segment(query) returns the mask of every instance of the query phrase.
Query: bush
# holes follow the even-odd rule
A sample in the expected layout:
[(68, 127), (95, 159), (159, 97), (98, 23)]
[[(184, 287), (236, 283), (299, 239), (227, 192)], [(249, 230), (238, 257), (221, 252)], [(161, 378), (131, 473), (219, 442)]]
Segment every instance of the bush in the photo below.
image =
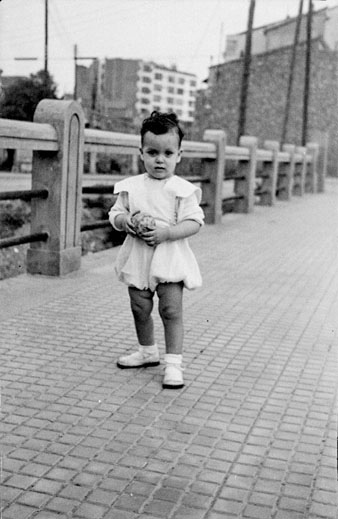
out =
[(31, 212), (29, 204), (23, 201), (15, 200), (16, 201), (0, 202), (0, 238), (4, 238), (12, 236), (16, 233), (17, 229), (30, 222), (30, 216)]

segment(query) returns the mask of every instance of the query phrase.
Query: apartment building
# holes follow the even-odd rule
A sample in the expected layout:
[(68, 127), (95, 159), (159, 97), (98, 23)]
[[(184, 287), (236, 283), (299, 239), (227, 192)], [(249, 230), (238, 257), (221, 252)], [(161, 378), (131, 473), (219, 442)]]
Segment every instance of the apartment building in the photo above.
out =
[(137, 75), (136, 110), (138, 114), (145, 114), (155, 110), (163, 111), (167, 112), (174, 111), (183, 122), (193, 122), (195, 110), (195, 103), (197, 84), (197, 79), (195, 75), (179, 71), (175, 68), (167, 68), (151, 62), (140, 62)]
[[(253, 29), (252, 38), (252, 46), (251, 51), (253, 55), (261, 54), (285, 47), (291, 46), (293, 44), (296, 25), (297, 21), (297, 17), (288, 17), (281, 21), (267, 25), (261, 26)], [(338, 24), (338, 6), (330, 8), (324, 8), (313, 12), (312, 23), (312, 39), (321, 39), (323, 45), (332, 50), (338, 50), (338, 34), (337, 30)], [(226, 36), (226, 44), (223, 56), (225, 62), (240, 59), (244, 54), (246, 35), (246, 31), (239, 33)], [(300, 26), (299, 43), (306, 42), (307, 24), (307, 14), (303, 14)]]
[[(93, 63), (86, 74), (83, 67), (77, 69), (77, 90), (87, 117), (91, 122), (96, 121), (96, 125), (107, 129), (112, 128), (113, 121), (128, 122), (137, 122), (155, 110), (167, 112), (175, 112), (183, 123), (192, 123), (195, 115), (195, 102), (197, 87), (197, 77), (190, 73), (179, 71), (174, 67), (168, 68), (149, 61), (117, 58), (108, 59)], [(95, 66), (95, 74), (91, 69)]]

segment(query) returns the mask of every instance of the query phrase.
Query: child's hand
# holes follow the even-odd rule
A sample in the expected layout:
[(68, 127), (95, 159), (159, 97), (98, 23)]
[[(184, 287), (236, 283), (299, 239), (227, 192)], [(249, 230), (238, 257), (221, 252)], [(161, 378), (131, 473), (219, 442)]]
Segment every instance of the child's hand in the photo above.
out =
[(154, 246), (158, 245), (163, 242), (168, 240), (169, 236), (169, 229), (168, 227), (162, 228), (157, 227), (156, 229), (149, 231), (143, 233), (142, 238), (149, 246)]
[(132, 223), (131, 219), (131, 215), (127, 214), (124, 216), (123, 226), (126, 233), (134, 235), (136, 234), (133, 223)]

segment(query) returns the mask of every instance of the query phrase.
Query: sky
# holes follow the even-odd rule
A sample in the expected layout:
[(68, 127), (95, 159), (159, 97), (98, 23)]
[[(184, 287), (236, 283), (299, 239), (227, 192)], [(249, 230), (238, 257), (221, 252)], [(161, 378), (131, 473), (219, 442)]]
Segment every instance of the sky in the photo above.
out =
[[(165, 66), (176, 65), (179, 70), (196, 74), (200, 83), (208, 76), (208, 66), (222, 61), (226, 36), (246, 30), (250, 0), (1, 0), (0, 5), (0, 67), (5, 75), (28, 75), (44, 68), (45, 12), (45, 3), (48, 2), (48, 69), (58, 86), (58, 95), (74, 92), (74, 46), (77, 45), (78, 58), (122, 58), (150, 60)], [(289, 16), (297, 16), (299, 0), (256, 0), (254, 27), (282, 20)], [(324, 7), (338, 6), (338, 0), (313, 0), (315, 11)], [(80, 59), (77, 64), (90, 65), (90, 60)], [(33, 61), (23, 61), (15, 58), (38, 58)], [(304, 12), (308, 6), (308, 0), (304, 0)]]

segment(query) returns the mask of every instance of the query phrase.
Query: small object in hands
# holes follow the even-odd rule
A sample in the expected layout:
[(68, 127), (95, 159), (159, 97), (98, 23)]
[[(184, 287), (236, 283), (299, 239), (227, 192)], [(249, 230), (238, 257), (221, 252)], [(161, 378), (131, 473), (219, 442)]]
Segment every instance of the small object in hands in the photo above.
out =
[(144, 233), (155, 229), (156, 227), (156, 222), (154, 218), (149, 214), (141, 212), (137, 212), (131, 217), (131, 221), (134, 227), (135, 231), (137, 235), (138, 236), (142, 238)]

